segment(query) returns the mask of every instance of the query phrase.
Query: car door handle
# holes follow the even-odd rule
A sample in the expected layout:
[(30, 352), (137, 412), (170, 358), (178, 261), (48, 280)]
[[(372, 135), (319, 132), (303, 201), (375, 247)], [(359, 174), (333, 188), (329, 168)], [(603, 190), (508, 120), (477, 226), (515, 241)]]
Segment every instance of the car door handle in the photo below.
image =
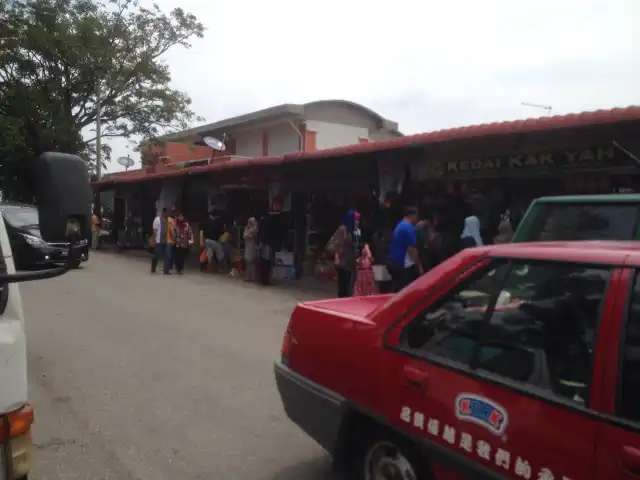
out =
[(640, 449), (630, 446), (624, 446), (621, 457), (621, 463), (623, 468), (627, 471), (640, 478)]
[(404, 366), (404, 374), (405, 380), (407, 385), (413, 388), (423, 391), (427, 390), (428, 384), (428, 373), (418, 368), (411, 366)]

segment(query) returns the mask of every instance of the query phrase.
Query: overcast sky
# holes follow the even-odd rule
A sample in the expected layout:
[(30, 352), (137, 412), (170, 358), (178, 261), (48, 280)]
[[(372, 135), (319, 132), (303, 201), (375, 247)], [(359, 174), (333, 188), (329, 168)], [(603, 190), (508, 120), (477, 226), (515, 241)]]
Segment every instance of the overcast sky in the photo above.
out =
[[(166, 56), (173, 78), (173, 86), (190, 94), (194, 109), (207, 123), (283, 103), (300, 103), (324, 99), (344, 99), (364, 104), (387, 118), (398, 122), (400, 130), (406, 134), (472, 124), (544, 115), (544, 111), (520, 105), (524, 102), (551, 105), (555, 114), (640, 104), (640, 0), (538, 0), (531, 2), (508, 0), (368, 0), (322, 0), (318, 2), (246, 0), (215, 2), (208, 0), (155, 0), (164, 11), (179, 6), (199, 17), (207, 28), (204, 39), (195, 41), (190, 51), (178, 47)], [(122, 170), (114, 159), (131, 152), (125, 140), (113, 140), (112, 160), (107, 172)]]

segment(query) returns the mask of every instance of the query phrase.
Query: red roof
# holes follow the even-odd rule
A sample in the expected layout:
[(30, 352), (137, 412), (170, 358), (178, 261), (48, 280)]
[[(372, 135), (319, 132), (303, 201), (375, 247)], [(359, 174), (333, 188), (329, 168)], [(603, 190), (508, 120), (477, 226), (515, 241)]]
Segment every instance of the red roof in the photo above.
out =
[(235, 159), (228, 162), (177, 170), (167, 170), (150, 174), (144, 170), (136, 170), (137, 175), (113, 176), (94, 183), (94, 185), (104, 185), (135, 182), (225, 170), (247, 168), (254, 166), (270, 166), (337, 157), (353, 154), (377, 152), (398, 148), (417, 146), (435, 143), (449, 142), (471, 138), (492, 135), (500, 136), (518, 133), (528, 133), (561, 129), (567, 129), (640, 120), (640, 106), (632, 106), (624, 108), (618, 108), (558, 116), (544, 117), (504, 122), (498, 122), (441, 130), (395, 138), (387, 140), (346, 146), (309, 152), (297, 152), (278, 156), (254, 157), (247, 159)]

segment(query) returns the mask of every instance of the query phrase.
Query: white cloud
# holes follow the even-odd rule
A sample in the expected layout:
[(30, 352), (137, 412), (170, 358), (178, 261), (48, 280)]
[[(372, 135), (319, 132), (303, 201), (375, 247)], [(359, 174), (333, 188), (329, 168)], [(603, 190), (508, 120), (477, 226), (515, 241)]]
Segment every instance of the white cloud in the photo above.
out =
[[(197, 15), (207, 27), (204, 39), (195, 41), (191, 50), (176, 49), (167, 55), (175, 87), (186, 91), (193, 99), (196, 112), (210, 122), (274, 105), (332, 98), (346, 99), (364, 104), (398, 123), (405, 134), (490, 121), (537, 116), (544, 112), (520, 105), (522, 101), (552, 105), (555, 114), (640, 103), (640, 31), (636, 28), (640, 15), (640, 3), (636, 0), (541, 0), (526, 3), (512, 0), (397, 0), (393, 2), (352, 0), (324, 0), (320, 2), (240, 0), (213, 3), (206, 0), (156, 0), (164, 11), (179, 6)], [(113, 140), (113, 159), (128, 153), (125, 140)], [(114, 160), (108, 170), (120, 170)]]

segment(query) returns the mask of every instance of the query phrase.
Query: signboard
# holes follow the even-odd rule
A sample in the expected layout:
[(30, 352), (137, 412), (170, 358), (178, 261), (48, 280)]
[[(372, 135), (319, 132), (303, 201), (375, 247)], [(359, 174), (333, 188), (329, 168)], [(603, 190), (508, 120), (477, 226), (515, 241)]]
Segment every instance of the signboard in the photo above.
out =
[(636, 163), (624, 153), (612, 146), (588, 148), (577, 150), (572, 150), (526, 154), (518, 154), (507, 156), (445, 161), (429, 161), (418, 164), (412, 166), (412, 176), (418, 179), (459, 178), (490, 176), (508, 176), (529, 173), (533, 174), (551, 171), (579, 169), (603, 169), (622, 166), (632, 166)]

